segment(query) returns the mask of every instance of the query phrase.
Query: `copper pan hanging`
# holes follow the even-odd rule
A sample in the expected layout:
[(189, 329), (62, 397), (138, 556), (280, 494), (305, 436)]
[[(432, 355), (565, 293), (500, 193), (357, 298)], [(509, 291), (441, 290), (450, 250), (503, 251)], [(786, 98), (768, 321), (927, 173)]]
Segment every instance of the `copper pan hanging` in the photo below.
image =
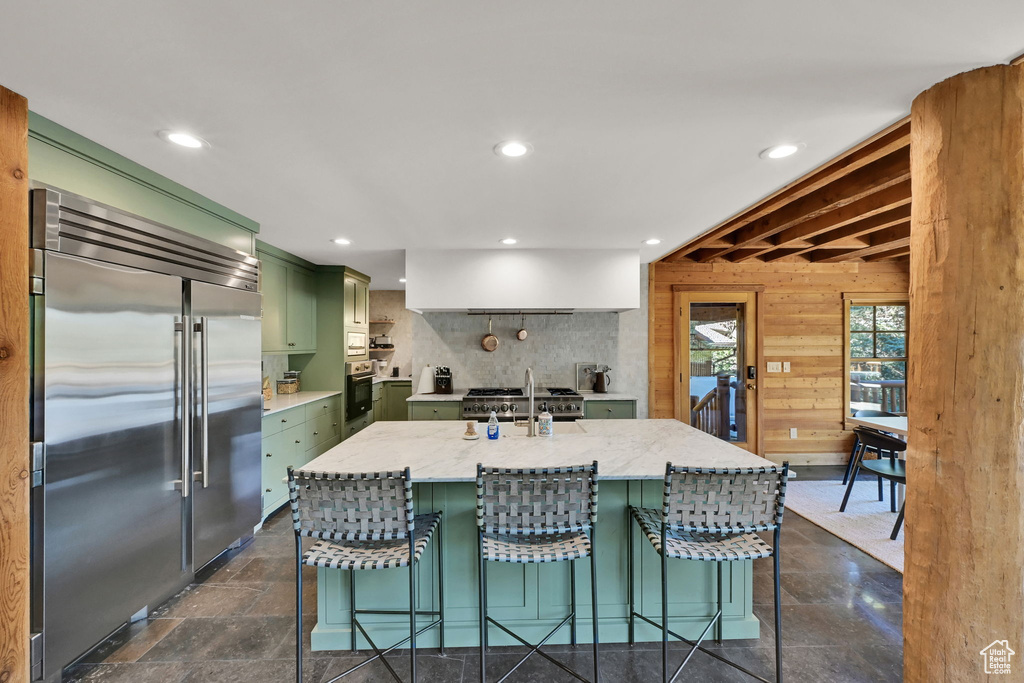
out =
[(488, 333), (482, 338), (481, 345), (484, 350), (490, 352), (495, 351), (499, 344), (498, 338), (492, 334), (492, 321), (490, 317), (488, 319)]

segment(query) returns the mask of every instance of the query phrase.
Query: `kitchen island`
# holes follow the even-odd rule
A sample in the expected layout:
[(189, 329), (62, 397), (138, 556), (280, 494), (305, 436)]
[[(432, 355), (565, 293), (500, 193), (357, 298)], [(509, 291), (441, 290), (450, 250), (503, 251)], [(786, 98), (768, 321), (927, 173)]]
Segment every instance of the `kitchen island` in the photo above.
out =
[[(307, 464), (304, 470), (330, 472), (369, 472), (411, 468), (417, 512), (443, 511), (442, 548), (434, 537), (419, 566), (418, 609), (437, 610), (435, 551), (445, 553), (446, 646), (478, 646), (477, 547), (475, 476), (477, 463), (510, 467), (535, 467), (599, 463), (599, 510), (595, 542), (600, 602), (600, 634), (603, 642), (627, 641), (628, 589), (628, 504), (660, 509), (666, 460), (680, 467), (769, 467), (773, 463), (674, 420), (616, 420), (557, 422), (553, 438), (527, 437), (525, 428), (503, 423), (500, 440), (463, 441), (464, 421), (376, 423)], [(569, 611), (569, 570), (576, 568), (580, 643), (589, 639), (590, 572), (585, 561), (540, 565), (491, 563), (488, 573), (490, 614), (528, 638), (541, 637)], [(690, 561), (670, 561), (670, 627), (688, 637), (696, 637), (716, 610), (715, 564)], [(313, 650), (338, 650), (350, 648), (349, 571), (318, 569), (318, 622), (312, 633)], [(752, 610), (752, 561), (726, 563), (724, 587), (724, 638), (758, 638), (760, 625)], [(357, 581), (359, 608), (408, 609), (407, 569), (360, 572)], [(660, 615), (660, 560), (640, 533), (634, 533), (634, 551), (639, 561), (634, 578), (638, 611), (651, 616)], [(408, 635), (408, 618), (366, 615), (360, 621), (379, 644), (392, 642)], [(660, 641), (660, 632), (638, 620), (635, 634), (640, 641)], [(431, 629), (420, 638), (422, 647), (437, 647), (437, 629)], [(489, 640), (492, 645), (512, 645), (513, 641), (494, 629)], [(568, 642), (568, 631), (563, 629), (552, 642)], [(360, 636), (358, 648), (369, 647)]]

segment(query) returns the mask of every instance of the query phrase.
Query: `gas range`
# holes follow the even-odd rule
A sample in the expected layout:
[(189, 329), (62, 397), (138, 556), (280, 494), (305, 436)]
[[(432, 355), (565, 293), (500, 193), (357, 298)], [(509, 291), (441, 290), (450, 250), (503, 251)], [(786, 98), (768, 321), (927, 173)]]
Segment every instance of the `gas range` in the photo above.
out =
[[(511, 421), (517, 417), (525, 418), (529, 412), (529, 396), (522, 388), (474, 388), (467, 392), (462, 401), (462, 414), (464, 419), (487, 420), (493, 409), (500, 421)], [(583, 418), (583, 397), (576, 391), (566, 388), (536, 388), (534, 397), (535, 417), (546, 409), (552, 414), (555, 421), (569, 421)]]

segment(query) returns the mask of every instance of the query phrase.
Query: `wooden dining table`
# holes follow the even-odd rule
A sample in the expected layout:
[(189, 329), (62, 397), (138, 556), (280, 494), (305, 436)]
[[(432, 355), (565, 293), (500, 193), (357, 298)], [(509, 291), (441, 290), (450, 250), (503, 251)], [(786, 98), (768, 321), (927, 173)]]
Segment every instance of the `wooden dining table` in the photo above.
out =
[(906, 416), (897, 416), (895, 417), (847, 417), (846, 420), (848, 424), (867, 427), (899, 435), (904, 441), (909, 434), (908, 427), (908, 420)]

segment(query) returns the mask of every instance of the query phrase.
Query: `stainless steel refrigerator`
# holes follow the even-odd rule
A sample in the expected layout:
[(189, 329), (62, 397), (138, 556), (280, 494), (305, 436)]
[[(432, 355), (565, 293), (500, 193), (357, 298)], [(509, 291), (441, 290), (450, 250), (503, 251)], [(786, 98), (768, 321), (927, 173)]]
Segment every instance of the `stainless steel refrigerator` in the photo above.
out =
[(32, 424), (33, 456), (33, 678), (49, 681), (58, 678), (62, 669), (133, 617), (143, 615), (189, 583), (196, 571), (231, 545), (251, 534), (260, 517), (261, 357), (259, 263), (255, 257), (50, 187), (32, 189), (32, 248), (33, 373)]

